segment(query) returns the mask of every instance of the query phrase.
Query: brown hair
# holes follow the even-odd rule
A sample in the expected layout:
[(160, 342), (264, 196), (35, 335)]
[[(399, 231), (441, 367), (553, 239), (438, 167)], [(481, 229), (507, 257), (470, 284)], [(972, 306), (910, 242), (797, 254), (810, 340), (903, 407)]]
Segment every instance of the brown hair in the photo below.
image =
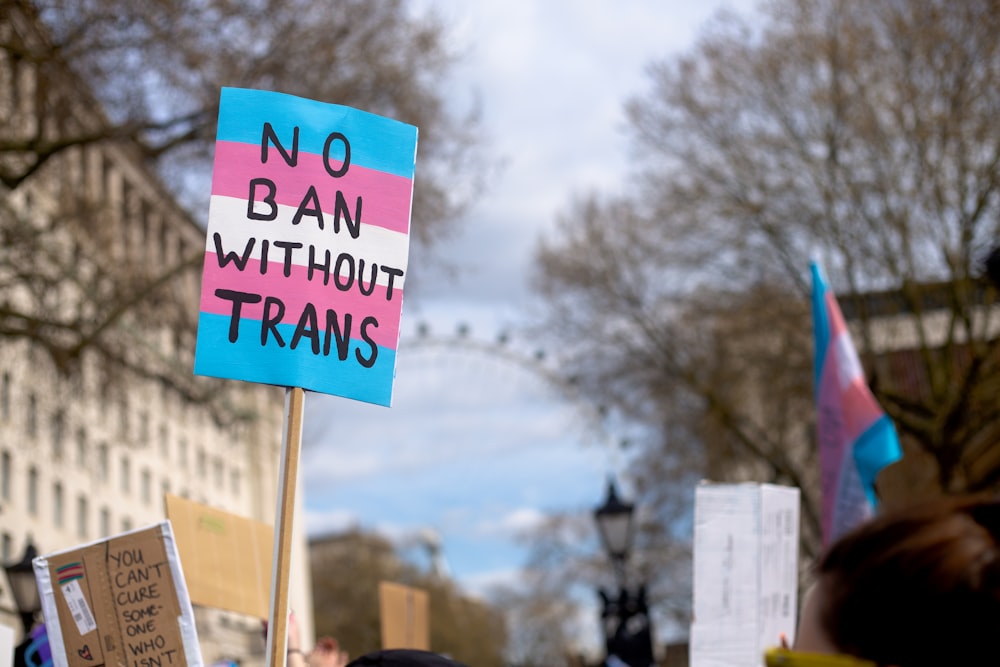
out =
[(941, 667), (949, 665), (997, 664), (1000, 660), (1000, 549), (997, 542), (1000, 532), (1000, 498), (976, 496), (943, 498), (881, 515), (839, 539), (818, 564), (824, 601), (820, 621), (834, 644), (843, 652), (897, 667)]

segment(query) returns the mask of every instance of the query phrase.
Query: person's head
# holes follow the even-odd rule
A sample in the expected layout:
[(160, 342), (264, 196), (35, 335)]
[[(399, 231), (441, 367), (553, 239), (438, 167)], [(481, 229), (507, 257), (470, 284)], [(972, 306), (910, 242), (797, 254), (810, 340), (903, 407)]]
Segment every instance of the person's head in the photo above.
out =
[(830, 547), (819, 563), (817, 583), (805, 599), (795, 648), (803, 651), (844, 653), (894, 667), (939, 667), (946, 665), (997, 664), (1000, 656), (1000, 499), (979, 497), (945, 498), (882, 514), (842, 537)]
[(427, 651), (411, 649), (389, 649), (368, 653), (350, 662), (346, 667), (467, 667), (467, 666), (442, 655)]

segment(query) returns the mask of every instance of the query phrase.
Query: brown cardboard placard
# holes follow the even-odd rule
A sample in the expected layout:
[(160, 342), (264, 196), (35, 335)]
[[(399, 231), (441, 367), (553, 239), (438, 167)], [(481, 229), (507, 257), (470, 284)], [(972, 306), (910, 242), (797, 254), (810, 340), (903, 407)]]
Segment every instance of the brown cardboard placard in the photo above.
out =
[(200, 667), (202, 663), (192, 610), (169, 522), (158, 524), (34, 559), (33, 563), (55, 667)]
[(424, 590), (396, 583), (381, 581), (378, 588), (380, 610), (382, 649), (407, 648), (411, 649), (430, 650), (429, 631), (429, 595)]
[(170, 494), (165, 494), (166, 514), (172, 525), (181, 562), (183, 566), (189, 595), (193, 604), (237, 612), (263, 619), (268, 617), (274, 537), (273, 527), (265, 523), (247, 518)]

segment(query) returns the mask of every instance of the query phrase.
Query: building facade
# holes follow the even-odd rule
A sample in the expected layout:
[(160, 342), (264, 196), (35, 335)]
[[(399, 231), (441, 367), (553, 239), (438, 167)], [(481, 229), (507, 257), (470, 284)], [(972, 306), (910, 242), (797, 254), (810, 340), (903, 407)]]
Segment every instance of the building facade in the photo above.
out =
[[(0, 168), (6, 178), (0, 188), (0, 317), (6, 318), (0, 334), (0, 561), (19, 561), (29, 541), (44, 554), (164, 520), (164, 493), (170, 493), (266, 523), (275, 523), (284, 401), (282, 388), (194, 377), (192, 373), (200, 283), (200, 260), (205, 248), (205, 231), (178, 205), (125, 142), (118, 140), (72, 140), (35, 167), (28, 152), (15, 149), (13, 139), (36, 140), (34, 145), (93, 134), (107, 123), (83, 81), (23, 54), (44, 52), (47, 37), (27, 3), (5, 3), (0, 15), (0, 135)], [(262, 620), (219, 610), (195, 607), (204, 662), (264, 663)], [(291, 602), (308, 643), (313, 633), (309, 568), (302, 520), (296, 520), (289, 588)], [(0, 578), (0, 621), (21, 630), (7, 580)], [(18, 168), (28, 177), (14, 183)]]

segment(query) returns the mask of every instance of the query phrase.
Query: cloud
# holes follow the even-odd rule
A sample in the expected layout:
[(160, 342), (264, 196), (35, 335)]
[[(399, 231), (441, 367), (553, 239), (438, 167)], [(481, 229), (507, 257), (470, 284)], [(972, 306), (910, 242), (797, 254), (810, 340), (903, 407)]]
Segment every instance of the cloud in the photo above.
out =
[(517, 588), (520, 582), (520, 570), (516, 568), (500, 568), (493, 570), (480, 572), (467, 577), (463, 580), (463, 590), (470, 595), (485, 600), (491, 599), (492, 593), (497, 588), (510, 589)]
[(360, 521), (359, 515), (353, 511), (341, 508), (335, 508), (323, 509), (307, 508), (305, 512), (305, 525), (307, 534), (311, 536), (319, 536), (347, 531), (357, 526)]
[(479, 527), (479, 532), (483, 534), (510, 537), (517, 537), (527, 533), (545, 522), (546, 514), (536, 507), (521, 507), (510, 512), (496, 520), (489, 520)]

